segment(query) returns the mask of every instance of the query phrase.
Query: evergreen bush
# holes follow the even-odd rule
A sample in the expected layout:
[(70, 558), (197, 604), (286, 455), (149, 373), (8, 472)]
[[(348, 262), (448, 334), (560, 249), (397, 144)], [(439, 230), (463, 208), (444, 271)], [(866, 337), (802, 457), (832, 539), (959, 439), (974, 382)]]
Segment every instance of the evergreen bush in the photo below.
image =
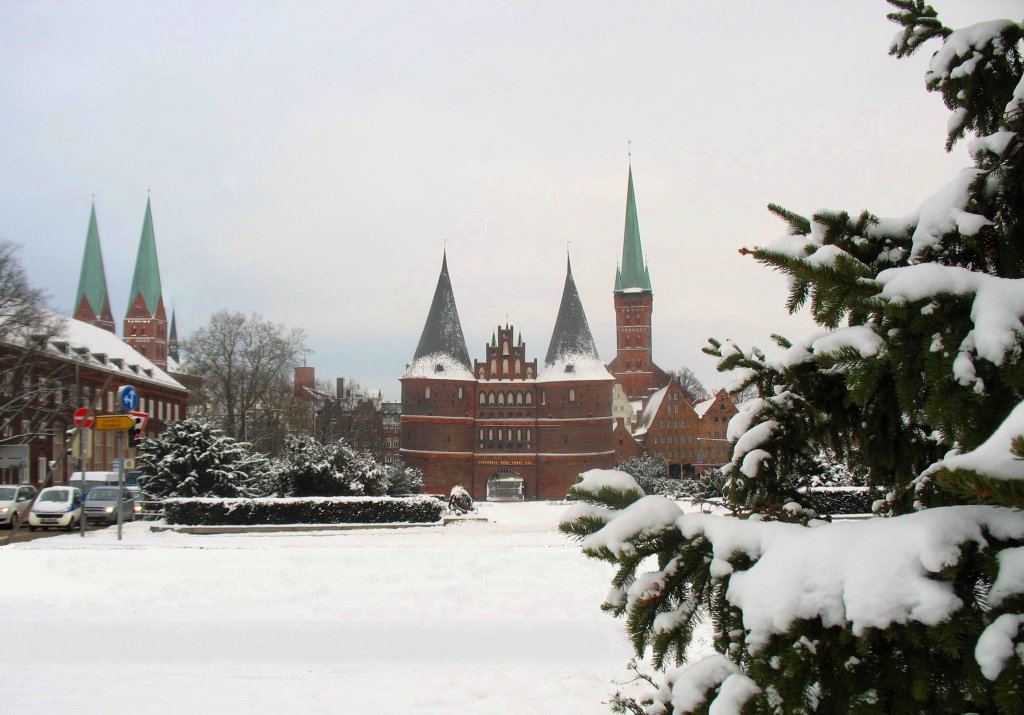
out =
[(197, 499), (172, 498), (164, 501), (165, 520), (168, 524), (191, 525), (344, 524), (431, 523), (440, 521), (445, 505), (431, 497), (416, 496), (403, 498), (387, 497), (333, 497), (311, 498)]

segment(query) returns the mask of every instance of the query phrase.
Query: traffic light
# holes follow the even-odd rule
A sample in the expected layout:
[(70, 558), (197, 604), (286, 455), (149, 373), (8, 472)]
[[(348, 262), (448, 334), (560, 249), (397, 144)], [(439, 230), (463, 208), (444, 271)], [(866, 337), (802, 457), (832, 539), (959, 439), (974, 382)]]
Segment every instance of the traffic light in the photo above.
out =
[(128, 446), (132, 448), (137, 447), (142, 440), (140, 436), (143, 427), (145, 423), (145, 418), (139, 415), (131, 414), (130, 416), (133, 418), (134, 424), (128, 431)]

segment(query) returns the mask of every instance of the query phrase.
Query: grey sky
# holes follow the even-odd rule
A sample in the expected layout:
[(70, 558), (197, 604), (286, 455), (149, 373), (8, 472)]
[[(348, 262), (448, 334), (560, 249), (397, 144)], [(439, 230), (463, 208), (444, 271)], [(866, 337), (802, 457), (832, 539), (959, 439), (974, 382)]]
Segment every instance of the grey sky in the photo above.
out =
[[(764, 208), (773, 201), (806, 214), (824, 207), (902, 216), (946, 183), (966, 160), (964, 150), (942, 153), (947, 113), (939, 97), (923, 91), (923, 72), (936, 45), (901, 62), (885, 54), (897, 27), (884, 18), (890, 7), (880, 0), (782, 2), (552, 3), (438, 2), (378, 3), (54, 3), (5, 1), (0, 11), (0, 238), (20, 241), (31, 278), (61, 310), (71, 311), (93, 192), (115, 319), (123, 319), (148, 188), (151, 192), (164, 290), (186, 335), (220, 308), (251, 311), (306, 331), (319, 378), (346, 376), (398, 396), (398, 377), (415, 350), (440, 266), (442, 241), (447, 238), (450, 270), (471, 357), (478, 358), (495, 325), (506, 317), (522, 330), (530, 354), (544, 357), (563, 284), (566, 243), (571, 240), (574, 273), (602, 358), (614, 356), (612, 284), (621, 247), (626, 187), (626, 140), (631, 138), (640, 227), (655, 292), (655, 359), (666, 370), (689, 364), (711, 386), (725, 382), (700, 350), (709, 335), (765, 346), (769, 332), (799, 333), (807, 320), (784, 315), (784, 280), (737, 254), (738, 247), (766, 242), (784, 231)], [(952, 27), (990, 17), (1022, 18), (1024, 2), (949, 0), (934, 4)]]

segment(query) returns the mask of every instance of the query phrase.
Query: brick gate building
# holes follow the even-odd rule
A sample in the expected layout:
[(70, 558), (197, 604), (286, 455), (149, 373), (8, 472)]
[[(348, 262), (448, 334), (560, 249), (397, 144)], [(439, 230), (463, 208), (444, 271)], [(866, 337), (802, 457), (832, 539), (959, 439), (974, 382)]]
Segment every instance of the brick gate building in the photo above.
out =
[(499, 326), (485, 350), (484, 359), (470, 363), (445, 257), (431, 307), (412, 362), (402, 378), (401, 456), (407, 465), (424, 471), (424, 492), (448, 493), (455, 484), (465, 486), (475, 499), (498, 498), (561, 499), (583, 470), (613, 467), (616, 455), (612, 447), (612, 376), (601, 362), (568, 264), (561, 304), (543, 367), (530, 357), (521, 336), (516, 337), (514, 326)]

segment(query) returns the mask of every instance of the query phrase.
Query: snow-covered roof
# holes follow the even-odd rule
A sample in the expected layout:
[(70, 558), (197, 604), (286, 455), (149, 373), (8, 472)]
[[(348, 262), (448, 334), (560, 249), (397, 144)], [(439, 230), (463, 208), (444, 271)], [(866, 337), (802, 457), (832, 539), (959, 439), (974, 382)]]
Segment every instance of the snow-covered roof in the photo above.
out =
[(567, 381), (614, 381), (615, 379), (599, 359), (590, 355), (578, 353), (569, 353), (561, 356), (555, 362), (540, 369), (536, 379), (536, 383)]
[(651, 395), (646, 407), (638, 420), (637, 427), (633, 432), (634, 436), (644, 435), (652, 424), (655, 416), (659, 410), (663, 400), (668, 390), (668, 384)]
[(571, 271), (571, 265), (567, 262), (567, 270), (562, 298), (544, 365), (539, 371), (536, 382), (598, 380), (615, 380), (600, 359), (589, 326)]
[[(445, 255), (435, 292), (425, 324), (410, 367), (417, 366), (417, 371), (422, 372), (424, 359), (429, 359), (431, 369), (442, 362), (436, 356), (448, 356), (452, 361), (461, 365), (467, 373), (471, 374), (472, 365), (470, 361), (449, 275)], [(428, 375), (414, 375), (422, 378)]]
[(711, 397), (693, 405), (694, 410), (698, 416), (703, 417), (714, 403), (717, 397)]
[(53, 317), (62, 321), (63, 329), (59, 334), (48, 339), (46, 349), (47, 355), (60, 359), (76, 361), (92, 369), (123, 376), (128, 383), (143, 382), (181, 391), (187, 391), (185, 387), (111, 332), (87, 323), (53, 313)]
[(475, 379), (472, 372), (458, 360), (446, 353), (435, 353), (422, 356), (410, 363), (401, 379), (412, 378), (428, 378), (454, 380), (467, 380), (471, 381)]

